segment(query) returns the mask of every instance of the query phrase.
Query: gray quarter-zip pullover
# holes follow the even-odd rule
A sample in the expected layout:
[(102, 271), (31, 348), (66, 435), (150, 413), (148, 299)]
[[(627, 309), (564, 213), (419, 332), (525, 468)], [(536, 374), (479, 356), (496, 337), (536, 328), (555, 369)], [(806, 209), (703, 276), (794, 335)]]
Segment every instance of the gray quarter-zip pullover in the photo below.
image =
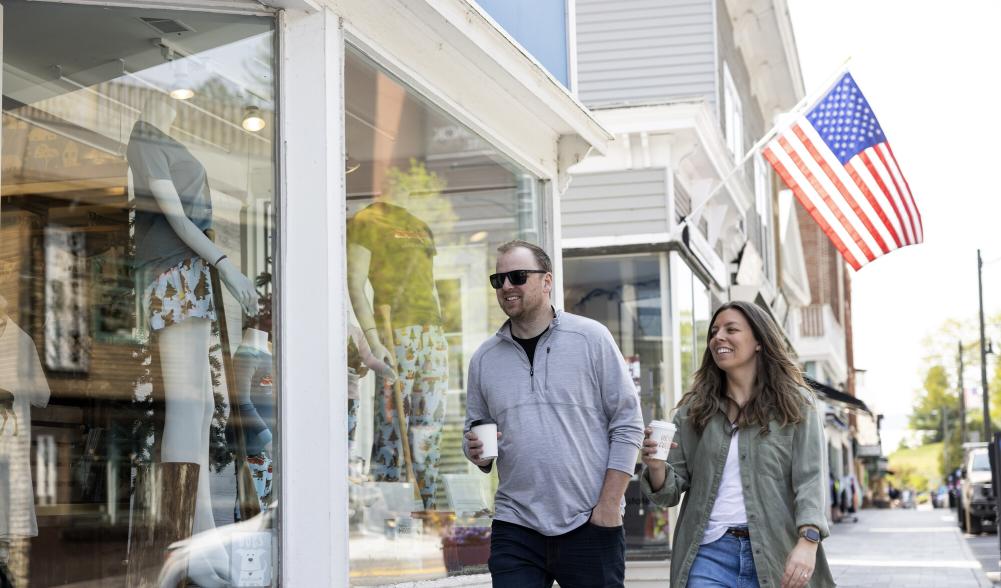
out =
[(621, 354), (607, 328), (590, 319), (558, 311), (548, 331), (538, 340), (533, 367), (523, 348), (512, 339), (509, 321), (472, 356), (469, 369), (465, 431), (477, 420), (490, 419), (496, 422), (501, 435), (496, 462), (500, 481), (495, 500), (495, 519), (528, 527), (548, 536), (564, 534), (586, 523), (598, 501), (607, 468), (633, 474), (643, 435), (643, 424), (637, 393)]

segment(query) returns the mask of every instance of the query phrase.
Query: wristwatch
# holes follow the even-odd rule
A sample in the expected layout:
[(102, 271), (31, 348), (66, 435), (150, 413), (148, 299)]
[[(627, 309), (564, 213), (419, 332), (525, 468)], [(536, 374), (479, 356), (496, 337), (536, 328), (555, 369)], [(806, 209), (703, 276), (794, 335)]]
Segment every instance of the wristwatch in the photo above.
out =
[(817, 529), (811, 528), (806, 528), (800, 531), (800, 536), (808, 541), (815, 543), (819, 543), (821, 541), (821, 537), (820, 533)]

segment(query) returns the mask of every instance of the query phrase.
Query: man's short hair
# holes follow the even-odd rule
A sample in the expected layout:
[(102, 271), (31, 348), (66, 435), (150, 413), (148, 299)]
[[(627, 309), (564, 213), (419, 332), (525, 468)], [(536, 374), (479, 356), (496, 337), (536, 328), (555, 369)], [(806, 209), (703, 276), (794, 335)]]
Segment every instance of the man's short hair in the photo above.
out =
[(499, 246), (496, 251), (500, 254), (504, 254), (516, 248), (525, 248), (532, 252), (540, 269), (548, 273), (553, 273), (553, 268), (551, 259), (544, 249), (532, 243), (521, 240), (511, 240)]

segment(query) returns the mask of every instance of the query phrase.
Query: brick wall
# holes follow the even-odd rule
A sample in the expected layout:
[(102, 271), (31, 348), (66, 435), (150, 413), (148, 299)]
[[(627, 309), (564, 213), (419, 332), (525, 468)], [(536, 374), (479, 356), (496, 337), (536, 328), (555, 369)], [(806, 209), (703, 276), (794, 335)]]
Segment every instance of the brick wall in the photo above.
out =
[(838, 265), (844, 263), (840, 255), (814, 220), (797, 201), (796, 207), (811, 295), (811, 304), (830, 304), (839, 322), (842, 322), (842, 305), (839, 301), (841, 288)]
[(830, 305), (836, 318), (844, 329), (846, 346), (845, 352), (848, 369), (848, 379), (846, 383), (846, 392), (855, 396), (855, 383), (853, 355), (853, 333), (851, 317), (851, 276), (846, 267), (842, 258), (833, 245), (817, 224), (797, 201), (796, 207), (811, 295), (811, 305)]

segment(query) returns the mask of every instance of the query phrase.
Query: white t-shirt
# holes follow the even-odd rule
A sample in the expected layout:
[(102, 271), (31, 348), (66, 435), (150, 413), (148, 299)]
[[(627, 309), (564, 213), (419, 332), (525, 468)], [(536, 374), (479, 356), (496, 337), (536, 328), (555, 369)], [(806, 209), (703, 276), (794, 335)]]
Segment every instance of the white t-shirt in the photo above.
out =
[(710, 517), (700, 544), (704, 545), (714, 542), (723, 536), (729, 527), (747, 527), (747, 516), (744, 503), (741, 481), (739, 455), (739, 434), (734, 434), (730, 444), (717, 495)]
[(37, 536), (38, 532), (34, 506), (30, 460), (31, 438), (31, 405), (43, 407), (48, 403), (50, 393), (33, 340), (11, 320), (7, 319), (6, 326), (0, 336), (0, 540)]

